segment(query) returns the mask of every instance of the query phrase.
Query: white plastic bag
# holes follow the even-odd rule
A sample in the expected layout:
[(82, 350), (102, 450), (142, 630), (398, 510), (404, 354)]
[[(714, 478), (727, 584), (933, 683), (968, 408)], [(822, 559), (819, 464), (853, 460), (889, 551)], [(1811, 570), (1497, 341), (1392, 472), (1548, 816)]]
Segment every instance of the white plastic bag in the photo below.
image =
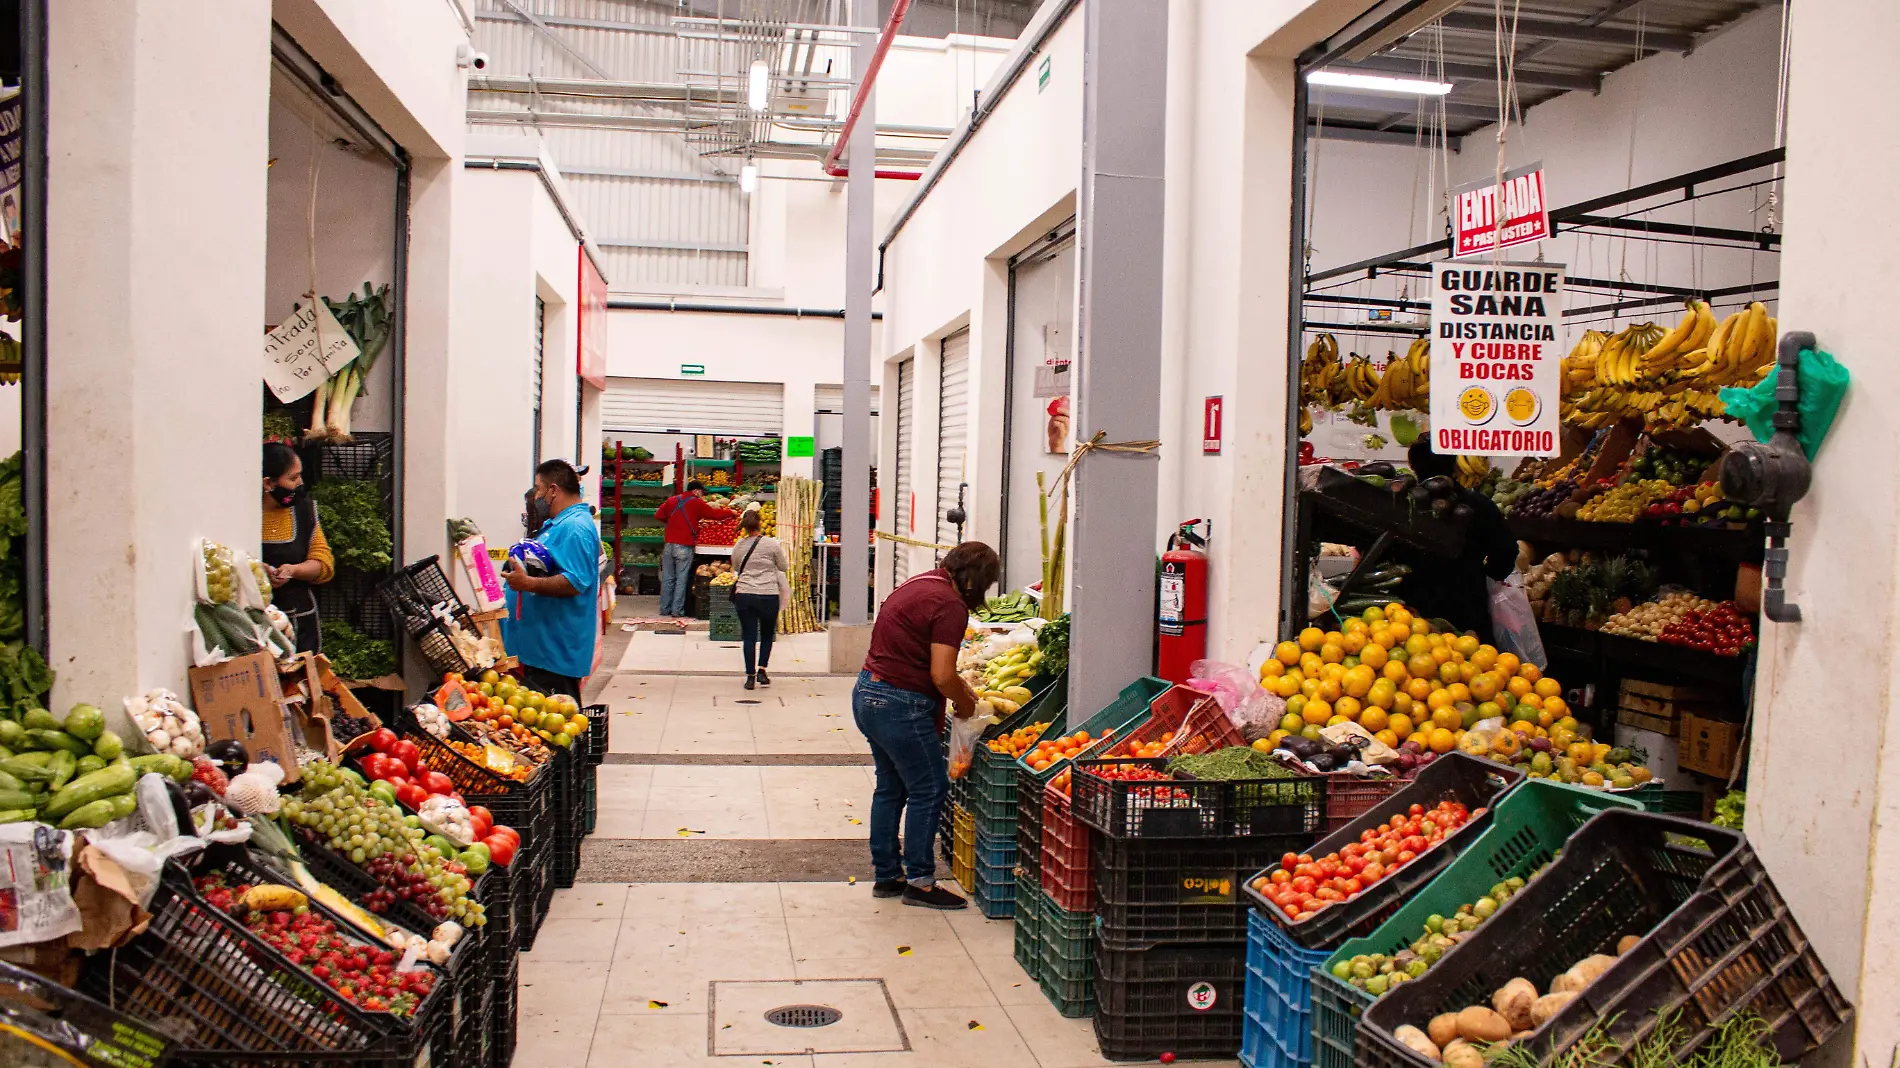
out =
[(1536, 620), (1519, 574), (1514, 572), (1501, 582), (1488, 579), (1489, 609), (1495, 643), (1500, 651), (1515, 653), (1522, 662), (1535, 664), (1542, 670), (1548, 663)]
[(979, 744), (984, 731), (998, 722), (989, 701), (978, 700), (974, 714), (966, 718), (950, 717), (948, 749), (948, 774), (951, 779), (960, 779), (968, 773), (973, 762), (975, 747)]

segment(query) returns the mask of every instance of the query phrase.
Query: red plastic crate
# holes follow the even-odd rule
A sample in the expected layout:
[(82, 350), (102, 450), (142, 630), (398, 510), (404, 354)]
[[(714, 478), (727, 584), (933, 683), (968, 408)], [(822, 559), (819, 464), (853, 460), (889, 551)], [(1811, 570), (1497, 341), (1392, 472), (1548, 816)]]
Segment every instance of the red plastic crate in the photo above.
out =
[(1371, 778), (1360, 777), (1350, 772), (1334, 772), (1327, 775), (1324, 831), (1330, 833), (1344, 827), (1394, 793), (1411, 784), (1411, 779), (1401, 777)]
[(1070, 797), (1052, 782), (1044, 787), (1040, 844), (1040, 880), (1043, 891), (1059, 908), (1072, 912), (1093, 912), (1095, 904), (1095, 889), (1092, 865), (1092, 830), (1075, 818)]
[(1099, 756), (1107, 757), (1131, 755), (1133, 743), (1157, 741), (1170, 731), (1175, 735), (1163, 752), (1165, 756), (1180, 753), (1203, 753), (1233, 745), (1246, 745), (1244, 738), (1227, 717), (1213, 697), (1177, 684), (1157, 696), (1149, 705), (1149, 718)]

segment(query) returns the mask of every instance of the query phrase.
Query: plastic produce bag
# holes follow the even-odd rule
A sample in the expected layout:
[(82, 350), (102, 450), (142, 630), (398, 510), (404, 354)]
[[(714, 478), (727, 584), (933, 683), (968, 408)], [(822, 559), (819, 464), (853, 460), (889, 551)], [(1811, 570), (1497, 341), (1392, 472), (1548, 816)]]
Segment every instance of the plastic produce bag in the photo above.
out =
[(1189, 688), (1214, 696), (1223, 711), (1249, 741), (1263, 738), (1275, 730), (1284, 714), (1284, 701), (1260, 687), (1255, 677), (1244, 667), (1208, 659), (1196, 661), (1190, 666)]
[(1514, 572), (1502, 582), (1486, 579), (1489, 596), (1489, 610), (1495, 641), (1501, 651), (1514, 653), (1521, 661), (1534, 664), (1541, 669), (1548, 665), (1535, 617), (1524, 588), (1522, 576)]
[(951, 717), (949, 728), (950, 732), (948, 746), (948, 774), (951, 779), (960, 779), (967, 775), (973, 762), (975, 748), (979, 744), (984, 731), (998, 722), (989, 701), (978, 700), (974, 714), (966, 718)]
[[(1809, 460), (1813, 461), (1829, 429), (1850, 381), (1850, 372), (1830, 354), (1822, 350), (1802, 349), (1799, 354), (1797, 371), (1800, 394), (1797, 405), (1802, 425), (1797, 436)], [(1718, 392), (1729, 416), (1741, 419), (1760, 442), (1769, 442), (1775, 431), (1771, 420), (1779, 405), (1774, 394), (1779, 373), (1772, 369), (1760, 382), (1749, 388), (1725, 387)]]

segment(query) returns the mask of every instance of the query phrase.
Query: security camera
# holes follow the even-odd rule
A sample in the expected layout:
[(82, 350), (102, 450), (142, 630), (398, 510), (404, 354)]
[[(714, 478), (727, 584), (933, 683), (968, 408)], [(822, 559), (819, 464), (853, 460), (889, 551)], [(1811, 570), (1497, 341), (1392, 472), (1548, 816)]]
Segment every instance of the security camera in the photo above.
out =
[(471, 69), (478, 72), (486, 70), (490, 60), (486, 53), (474, 50), (469, 44), (459, 44), (457, 50), (457, 64), (460, 69)]

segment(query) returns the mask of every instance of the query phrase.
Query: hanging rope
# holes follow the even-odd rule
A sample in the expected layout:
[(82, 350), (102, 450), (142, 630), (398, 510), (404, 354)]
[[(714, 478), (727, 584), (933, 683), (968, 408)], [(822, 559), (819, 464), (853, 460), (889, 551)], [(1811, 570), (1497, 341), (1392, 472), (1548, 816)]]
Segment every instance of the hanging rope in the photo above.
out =
[(1091, 452), (1102, 452), (1141, 455), (1152, 455), (1162, 444), (1157, 440), (1148, 440), (1110, 443), (1104, 441), (1106, 431), (1099, 431), (1089, 439), (1076, 446), (1067, 463), (1051, 485), (1044, 492), (1045, 497), (1061, 489), (1065, 496), (1070, 475), (1083, 458)]

